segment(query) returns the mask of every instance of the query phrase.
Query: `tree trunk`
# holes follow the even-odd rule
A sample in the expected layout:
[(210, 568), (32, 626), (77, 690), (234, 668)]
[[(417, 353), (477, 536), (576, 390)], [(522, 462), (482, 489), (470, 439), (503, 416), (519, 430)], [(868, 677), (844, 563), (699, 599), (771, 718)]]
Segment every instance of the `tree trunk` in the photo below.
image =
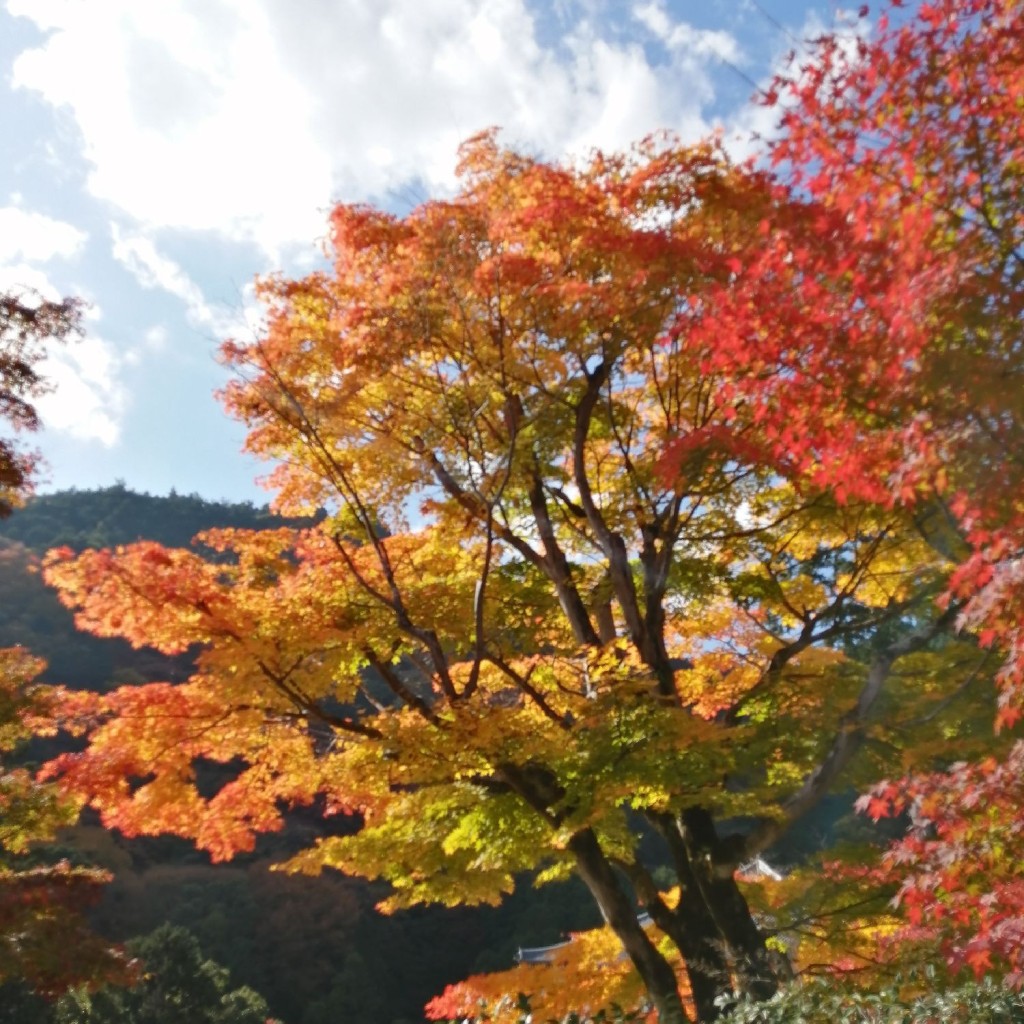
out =
[(700, 885), (681, 834), (674, 819), (668, 815), (652, 816), (652, 821), (667, 843), (680, 889), (680, 901), (674, 913), (674, 925), (667, 932), (679, 950), (685, 962), (699, 1024), (709, 1024), (721, 1016), (720, 1000), (732, 994), (729, 963), (725, 955), (726, 944)]
[(719, 842), (711, 815), (703, 808), (689, 808), (680, 816), (681, 833), (704, 900), (728, 949), (735, 968), (737, 987), (740, 993), (758, 1001), (771, 998), (778, 989), (778, 980), (764, 939), (737, 884), (733, 872), (721, 877), (715, 872)]
[(682, 1003), (674, 970), (649, 939), (638, 919), (631, 899), (627, 896), (592, 831), (588, 829), (575, 834), (569, 842), (569, 848), (574, 856), (578, 872), (598, 904), (606, 921), (618, 937), (644, 984), (658, 1014), (659, 1024), (688, 1024), (689, 1020)]

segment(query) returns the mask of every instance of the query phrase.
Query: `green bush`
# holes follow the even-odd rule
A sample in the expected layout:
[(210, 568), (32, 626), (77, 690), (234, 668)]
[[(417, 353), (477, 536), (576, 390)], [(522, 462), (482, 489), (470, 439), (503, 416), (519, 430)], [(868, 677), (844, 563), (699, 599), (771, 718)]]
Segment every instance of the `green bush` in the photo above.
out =
[(968, 983), (911, 997), (902, 996), (899, 989), (895, 987), (876, 992), (862, 992), (819, 981), (785, 989), (770, 1001), (761, 1003), (742, 1003), (722, 1018), (722, 1024), (1024, 1024), (1024, 997), (989, 980), (979, 983)]

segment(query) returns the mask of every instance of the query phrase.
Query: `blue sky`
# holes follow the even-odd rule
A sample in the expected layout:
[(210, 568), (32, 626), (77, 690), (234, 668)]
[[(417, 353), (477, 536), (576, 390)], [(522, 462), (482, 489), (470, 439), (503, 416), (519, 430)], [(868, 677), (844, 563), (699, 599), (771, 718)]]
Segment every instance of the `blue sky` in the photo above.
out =
[(456, 146), (484, 126), (501, 125), (508, 141), (549, 156), (622, 147), (654, 129), (669, 128), (692, 140), (719, 126), (737, 153), (750, 152), (749, 133), (770, 131), (773, 115), (749, 103), (753, 84), (766, 81), (789, 49), (844, 17), (838, 4), (823, 0), (415, 0), (0, 0), (0, 111), (5, 157), (0, 163), (0, 288), (31, 287), (44, 294), (79, 294), (89, 303), (85, 339), (55, 354), (45, 368), (58, 387), (39, 405), (46, 427), (36, 441), (49, 465), (45, 488), (105, 486), (117, 480), (158, 495), (174, 489), (211, 498), (267, 500), (254, 481), (262, 467), (240, 453), (244, 431), (222, 414), (213, 393), (225, 380), (214, 355), (220, 338), (253, 332), (259, 316), (250, 298), (253, 275), (277, 269), (296, 275), (317, 262), (327, 211), (333, 201), (368, 201), (400, 211), (451, 188)]

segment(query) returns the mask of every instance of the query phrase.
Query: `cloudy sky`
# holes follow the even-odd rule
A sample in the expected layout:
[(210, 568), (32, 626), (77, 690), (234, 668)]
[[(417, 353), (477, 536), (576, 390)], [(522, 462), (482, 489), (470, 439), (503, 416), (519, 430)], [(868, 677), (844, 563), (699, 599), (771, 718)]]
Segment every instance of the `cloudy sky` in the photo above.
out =
[(547, 156), (622, 146), (656, 128), (671, 128), (692, 140), (719, 126), (739, 153), (749, 150), (749, 132), (770, 130), (772, 119), (749, 99), (788, 51), (844, 16), (834, 0), (166, 0), (0, 0), (0, 126), (0, 288), (29, 287), (48, 295), (75, 294), (89, 302), (85, 338), (50, 359), (46, 370), (58, 388), (40, 404), (47, 428), (37, 440), (49, 464), (47, 487), (96, 487), (116, 481), (161, 495), (171, 489), (216, 498), (266, 500), (253, 481), (261, 467), (239, 453), (244, 433), (222, 414), (212, 394), (224, 379), (214, 357), (219, 339), (252, 329), (252, 276), (276, 268), (296, 275), (317, 259), (327, 211), (333, 201), (369, 201), (400, 212), (451, 187), (456, 145), (486, 126), (501, 125), (506, 140)]

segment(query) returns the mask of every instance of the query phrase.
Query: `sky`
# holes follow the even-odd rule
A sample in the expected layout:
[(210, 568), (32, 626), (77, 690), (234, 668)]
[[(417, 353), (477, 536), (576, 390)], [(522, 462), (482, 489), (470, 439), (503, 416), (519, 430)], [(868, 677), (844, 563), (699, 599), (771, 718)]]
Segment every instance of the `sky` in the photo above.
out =
[(243, 0), (0, 0), (0, 128), (0, 290), (30, 288), (47, 297), (77, 295), (87, 302), (84, 338), (53, 353), (42, 369), (56, 386), (38, 405), (45, 425), (34, 441), (48, 463), (40, 489), (105, 487), (118, 481), (152, 494), (196, 493), (210, 499), (267, 501), (256, 480), (267, 468), (241, 453), (245, 430), (222, 412), (214, 394), (227, 377), (215, 358), (220, 340), (258, 333), (259, 312), (251, 293), (255, 275), (277, 271), (298, 277), (321, 261), (327, 213), (335, 202), (370, 202), (401, 214), (428, 198), (452, 193), (457, 144), (484, 127), (501, 126), (503, 141), (550, 159), (621, 148), (656, 129), (671, 129), (690, 141), (719, 129), (737, 157), (752, 152), (751, 133), (770, 134), (776, 116), (750, 100), (792, 49), (845, 17), (833, 0)]

